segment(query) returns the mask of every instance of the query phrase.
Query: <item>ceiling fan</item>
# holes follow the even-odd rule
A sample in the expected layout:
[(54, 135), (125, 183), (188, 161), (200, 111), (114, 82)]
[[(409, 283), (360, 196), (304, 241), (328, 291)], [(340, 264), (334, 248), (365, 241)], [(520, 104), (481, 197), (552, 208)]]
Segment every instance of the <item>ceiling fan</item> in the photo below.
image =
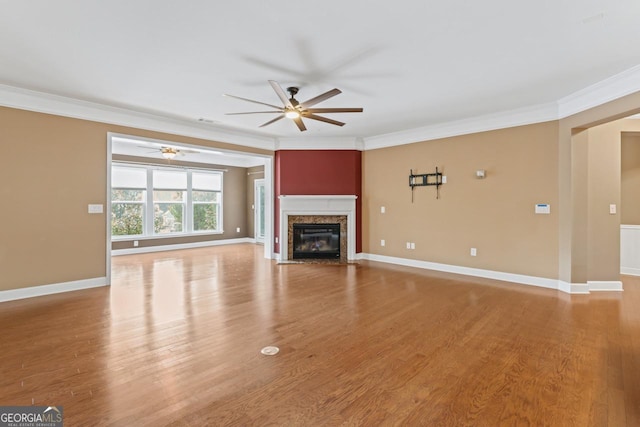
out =
[(225, 113), (229, 115), (264, 114), (265, 113), (279, 113), (277, 117), (263, 124), (258, 127), (264, 127), (280, 120), (286, 117), (292, 119), (301, 132), (307, 130), (301, 118), (311, 119), (339, 126), (343, 126), (346, 123), (318, 115), (317, 113), (343, 113), (362, 112), (364, 108), (309, 108), (317, 104), (341, 93), (339, 89), (335, 88), (303, 102), (299, 102), (294, 98), (300, 89), (297, 87), (288, 87), (287, 91), (290, 95), (290, 99), (277, 81), (269, 80), (270, 84), (282, 102), (284, 106), (278, 106), (232, 95), (224, 94), (226, 96), (270, 107), (276, 109), (269, 111), (246, 112), (234, 113)]

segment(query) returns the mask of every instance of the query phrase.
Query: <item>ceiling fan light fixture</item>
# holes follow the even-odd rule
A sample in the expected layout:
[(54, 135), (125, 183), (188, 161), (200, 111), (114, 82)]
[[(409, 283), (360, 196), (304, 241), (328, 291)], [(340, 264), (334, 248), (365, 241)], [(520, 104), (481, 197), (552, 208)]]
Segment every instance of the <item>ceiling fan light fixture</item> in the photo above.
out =
[(296, 110), (288, 110), (285, 114), (286, 117), (290, 119), (295, 119), (300, 117), (300, 112)]
[(170, 148), (163, 148), (161, 151), (162, 157), (166, 159), (170, 160), (176, 157), (177, 153), (177, 150)]

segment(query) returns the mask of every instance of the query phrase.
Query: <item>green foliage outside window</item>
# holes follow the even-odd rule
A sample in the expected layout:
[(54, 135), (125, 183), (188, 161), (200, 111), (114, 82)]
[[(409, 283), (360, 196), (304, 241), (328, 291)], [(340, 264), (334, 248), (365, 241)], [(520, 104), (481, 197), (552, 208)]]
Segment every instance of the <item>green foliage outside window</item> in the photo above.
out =
[(112, 235), (139, 235), (143, 234), (143, 206), (139, 204), (112, 203), (111, 223)]
[[(112, 189), (111, 231), (113, 235), (139, 235), (143, 234), (143, 226), (144, 208), (142, 204), (134, 202), (141, 202), (144, 201), (145, 190), (117, 189)], [(132, 202), (134, 203), (122, 203), (124, 202)]]
[(210, 204), (194, 204), (193, 209), (194, 226), (194, 230), (198, 231), (211, 230), (216, 230), (218, 225), (217, 222), (217, 209), (216, 205)]

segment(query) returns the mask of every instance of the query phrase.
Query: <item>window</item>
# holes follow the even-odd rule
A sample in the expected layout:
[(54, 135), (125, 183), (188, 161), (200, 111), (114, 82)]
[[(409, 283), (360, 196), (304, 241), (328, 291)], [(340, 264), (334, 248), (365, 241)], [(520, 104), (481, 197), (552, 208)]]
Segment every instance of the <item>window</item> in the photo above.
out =
[(187, 171), (180, 171), (153, 170), (153, 214), (154, 234), (162, 234), (181, 233), (186, 230), (185, 223), (185, 211), (187, 187)]
[(111, 211), (111, 232), (113, 236), (131, 236), (144, 234), (146, 191), (146, 170), (141, 168), (114, 166), (112, 169), (111, 181), (112, 180), (111, 198), (112, 202)]
[(193, 216), (193, 231), (210, 231), (218, 229), (220, 222), (220, 200), (222, 183), (221, 180), (221, 175), (216, 175), (194, 172), (192, 175), (192, 194)]
[(150, 166), (132, 166), (115, 163), (112, 168), (111, 215), (111, 231), (114, 238), (123, 238), (127, 236), (154, 237), (191, 234), (192, 233), (222, 233), (222, 172), (197, 171), (188, 169)]

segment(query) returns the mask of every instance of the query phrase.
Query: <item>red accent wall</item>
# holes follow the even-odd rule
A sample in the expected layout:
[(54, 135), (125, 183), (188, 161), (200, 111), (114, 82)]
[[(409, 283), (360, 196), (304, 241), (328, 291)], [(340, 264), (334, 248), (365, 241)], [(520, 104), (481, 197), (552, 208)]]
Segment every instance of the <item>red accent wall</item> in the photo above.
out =
[[(274, 169), (275, 177), (274, 189), (275, 197), (274, 205), (275, 209), (274, 222), (275, 236), (279, 236), (279, 195), (356, 195), (356, 253), (361, 252), (362, 211), (361, 206), (362, 201), (361, 186), (361, 152), (356, 150), (282, 150), (276, 152)], [(274, 244), (274, 251), (279, 253), (279, 244)]]

